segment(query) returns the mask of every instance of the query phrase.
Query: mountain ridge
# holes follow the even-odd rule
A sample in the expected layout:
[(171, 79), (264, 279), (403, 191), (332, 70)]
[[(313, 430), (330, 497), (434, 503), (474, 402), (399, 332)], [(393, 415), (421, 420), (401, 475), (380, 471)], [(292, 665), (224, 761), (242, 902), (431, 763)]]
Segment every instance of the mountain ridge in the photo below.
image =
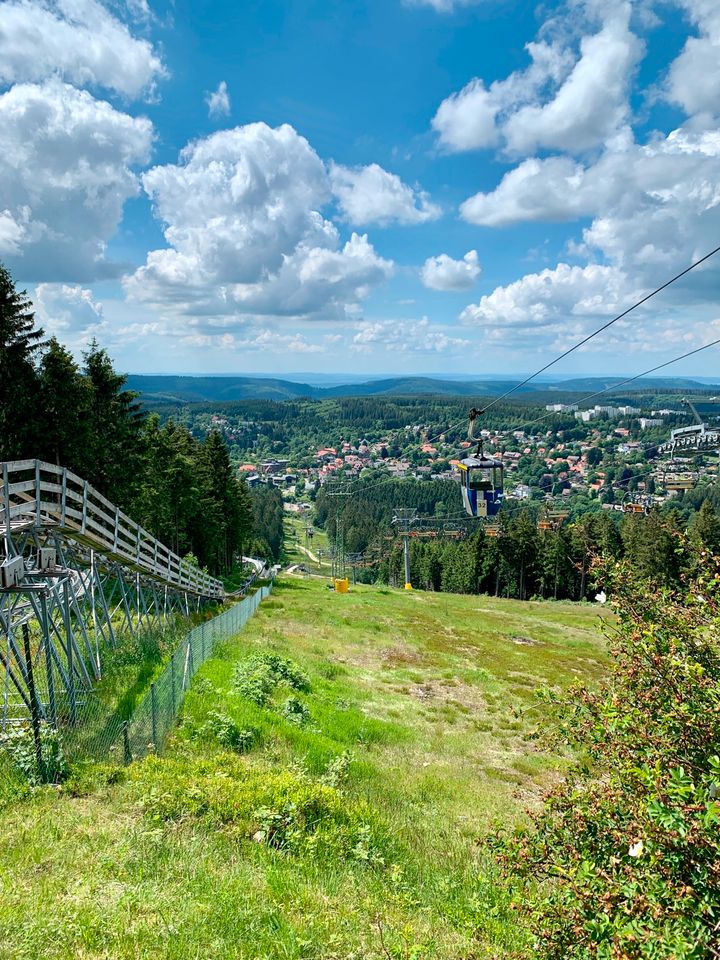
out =
[[(455, 397), (498, 396), (516, 385), (516, 380), (501, 378), (494, 380), (451, 380), (422, 376), (408, 376), (349, 383), (328, 387), (278, 378), (129, 374), (127, 381), (128, 389), (137, 392), (146, 405), (204, 403), (259, 399), (275, 401), (348, 397), (381, 397), (422, 395)], [(623, 382), (623, 377), (583, 377), (570, 380), (560, 380), (555, 383), (536, 383), (524, 385), (516, 392), (524, 394), (537, 393), (550, 400), (553, 396), (604, 390)], [(720, 391), (720, 384), (715, 385), (684, 377), (671, 378), (650, 378), (637, 381), (629, 388), (631, 392), (646, 389)]]

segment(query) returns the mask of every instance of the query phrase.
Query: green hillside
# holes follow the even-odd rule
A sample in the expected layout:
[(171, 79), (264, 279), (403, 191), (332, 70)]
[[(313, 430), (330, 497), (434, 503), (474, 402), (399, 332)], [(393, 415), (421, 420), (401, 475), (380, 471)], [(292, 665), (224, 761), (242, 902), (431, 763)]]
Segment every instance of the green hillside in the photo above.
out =
[(187, 698), (177, 730), (164, 756), (135, 763), (125, 772), (90, 768), (59, 788), (46, 788), (11, 803), (0, 816), (0, 958), (270, 958), (457, 958), (510, 956), (525, 938), (510, 906), (510, 893), (497, 882), (482, 837), (495, 820), (511, 827), (557, 776), (564, 760), (545, 751), (528, 735), (553, 721), (535, 707), (534, 690), (566, 687), (574, 678), (595, 678), (603, 671), (604, 651), (597, 609), (583, 605), (535, 603), (357, 587), (347, 596), (331, 593), (321, 579), (285, 576), (242, 633), (202, 667)]

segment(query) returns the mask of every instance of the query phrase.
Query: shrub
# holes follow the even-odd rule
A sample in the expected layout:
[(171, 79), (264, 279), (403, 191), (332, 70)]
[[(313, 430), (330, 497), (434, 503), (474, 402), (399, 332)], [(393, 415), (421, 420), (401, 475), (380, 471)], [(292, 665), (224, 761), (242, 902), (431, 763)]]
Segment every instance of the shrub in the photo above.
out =
[(251, 768), (241, 758), (228, 754), (221, 760), (173, 760), (150, 757), (133, 766), (131, 772), (144, 814), (156, 822), (198, 820), (211, 827), (229, 828), (242, 838), (287, 852), (309, 854), (324, 850), (378, 865), (385, 861), (380, 852), (381, 834), (374, 824), (372, 812), (366, 804), (346, 798), (334, 787), (318, 782), (299, 772), (290, 771), (276, 772)]
[(284, 703), (282, 709), (282, 713), (285, 718), (292, 723), (301, 726), (307, 723), (310, 718), (310, 714), (309, 710), (305, 704), (296, 698), (290, 697)]
[(251, 749), (257, 738), (257, 731), (240, 728), (234, 720), (226, 714), (216, 711), (211, 711), (206, 722), (197, 733), (201, 735), (209, 735), (213, 737), (222, 745), (239, 753), (245, 753)]
[(584, 753), (565, 783), (553, 792), (531, 830), (501, 845), (501, 862), (507, 874), (540, 881), (538, 894), (527, 907), (536, 940), (531, 956), (556, 960), (578, 958), (667, 958), (693, 960), (715, 956), (720, 932), (720, 563), (707, 561), (706, 571), (688, 578), (680, 587), (660, 589), (638, 583), (633, 571), (622, 563), (604, 569), (604, 581), (620, 617), (613, 638), (612, 674), (597, 692), (578, 691), (564, 727), (567, 742)]
[(307, 691), (311, 688), (308, 678), (293, 661), (273, 654), (258, 654), (248, 658), (236, 667), (234, 675), (234, 686), (238, 692), (260, 706), (266, 705), (272, 694), (278, 686), (283, 685), (297, 691)]
[(64, 755), (60, 736), (57, 730), (45, 723), (41, 723), (40, 728), (41, 764), (38, 768), (35, 743), (32, 729), (29, 724), (24, 724), (7, 731), (0, 740), (0, 748), (4, 749), (15, 767), (30, 785), (55, 784), (64, 781), (70, 771)]
[(321, 782), (333, 787), (339, 787), (348, 779), (350, 765), (353, 761), (352, 755), (349, 751), (345, 750), (330, 761), (321, 777)]

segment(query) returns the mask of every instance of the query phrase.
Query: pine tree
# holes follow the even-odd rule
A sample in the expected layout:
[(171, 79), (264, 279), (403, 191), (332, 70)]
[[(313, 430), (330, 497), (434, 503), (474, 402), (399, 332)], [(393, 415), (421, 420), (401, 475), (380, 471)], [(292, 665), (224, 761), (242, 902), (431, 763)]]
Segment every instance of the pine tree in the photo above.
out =
[(39, 421), (40, 409), (38, 393), (38, 376), (35, 364), (35, 354), (41, 345), (42, 329), (36, 327), (32, 305), (25, 291), (17, 291), (11, 276), (7, 269), (0, 263), (0, 461), (37, 456), (35, 444), (41, 431)]
[(49, 342), (40, 362), (39, 382), (43, 427), (39, 442), (39, 456), (56, 464), (67, 467), (84, 477), (87, 464), (88, 444), (88, 421), (90, 401), (90, 391), (88, 381), (83, 377), (70, 352), (53, 337)]
[(139, 475), (140, 431), (142, 424), (142, 416), (135, 393), (125, 390), (126, 376), (116, 372), (108, 353), (93, 340), (84, 356), (85, 366), (84, 372), (91, 388), (89, 427), (90, 440), (88, 478), (92, 484), (121, 507), (129, 507), (135, 494)]
[(691, 540), (696, 547), (706, 550), (715, 555), (720, 557), (720, 518), (709, 500), (705, 499), (691, 522), (690, 531)]

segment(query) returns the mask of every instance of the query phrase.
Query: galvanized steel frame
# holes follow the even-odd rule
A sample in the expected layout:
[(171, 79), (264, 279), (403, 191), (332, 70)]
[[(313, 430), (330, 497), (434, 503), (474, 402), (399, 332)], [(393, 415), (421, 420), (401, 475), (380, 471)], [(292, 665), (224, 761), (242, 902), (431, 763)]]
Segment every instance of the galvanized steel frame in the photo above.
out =
[[(1, 463), (0, 512), (0, 562), (17, 557), (24, 558), (21, 582), (0, 591), (0, 730), (33, 714), (55, 725), (76, 722), (79, 706), (103, 673), (102, 651), (117, 647), (122, 635), (162, 626), (176, 613), (188, 614), (207, 601), (221, 601), (225, 595), (222, 583), (178, 556), (131, 519), (85, 481), (63, 468), (34, 459)], [(49, 547), (55, 551), (56, 564), (48, 569), (39, 569), (40, 549)]]

